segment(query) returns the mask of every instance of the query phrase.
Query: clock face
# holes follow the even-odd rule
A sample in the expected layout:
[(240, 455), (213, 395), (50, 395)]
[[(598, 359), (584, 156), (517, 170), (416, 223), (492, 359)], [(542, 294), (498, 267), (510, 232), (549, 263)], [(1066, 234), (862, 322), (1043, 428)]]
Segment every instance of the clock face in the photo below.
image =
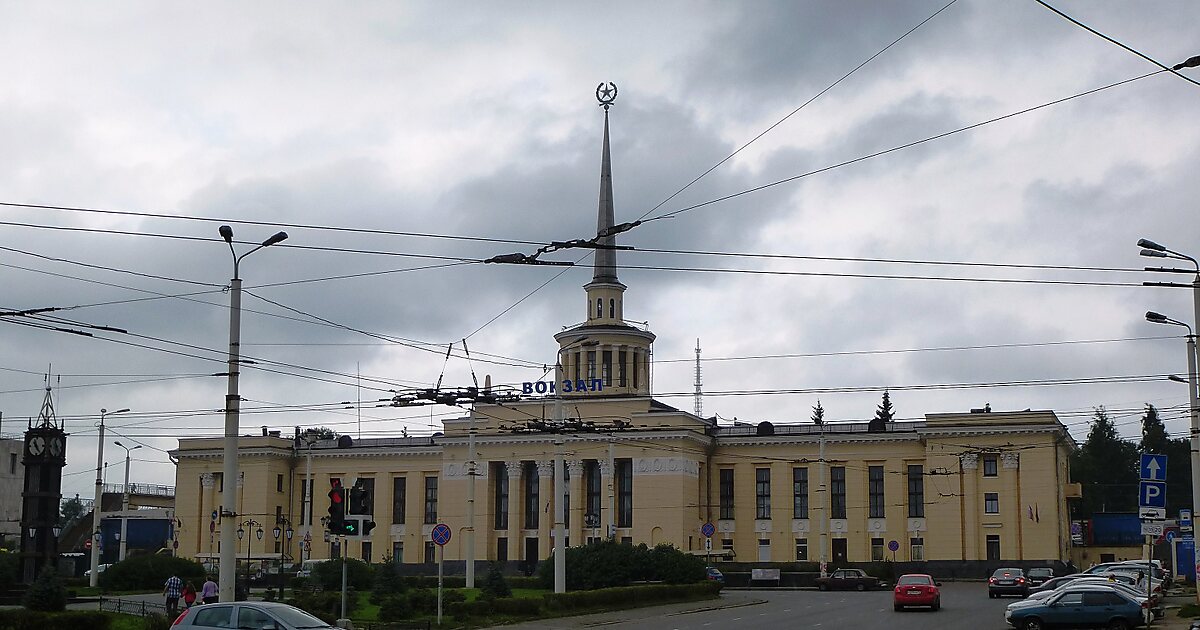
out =
[(46, 448), (46, 441), (45, 437), (39, 435), (29, 439), (28, 448), (30, 455), (39, 456), (43, 454)]
[(52, 457), (57, 457), (61, 456), (64, 450), (64, 442), (62, 438), (55, 436), (50, 439), (49, 444), (49, 452)]

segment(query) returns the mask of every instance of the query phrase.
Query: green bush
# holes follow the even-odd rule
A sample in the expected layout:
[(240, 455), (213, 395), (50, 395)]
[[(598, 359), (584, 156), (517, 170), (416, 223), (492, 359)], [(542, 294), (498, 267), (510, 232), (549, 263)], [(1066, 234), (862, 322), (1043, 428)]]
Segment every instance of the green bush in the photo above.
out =
[(498, 598), (512, 597), (512, 590), (504, 576), (501, 567), (498, 563), (491, 563), (483, 584), (481, 590), (483, 594), (488, 594)]
[(20, 568), (20, 558), (18, 554), (7, 552), (0, 552), (0, 591), (6, 591), (10, 589), (17, 583), (18, 575)]
[[(568, 548), (566, 559), (567, 570), (566, 577), (567, 589), (571, 591), (588, 590), (625, 586), (635, 581), (650, 581), (677, 584), (695, 583), (705, 580), (704, 562), (701, 558), (683, 552), (667, 544), (661, 544), (652, 549), (643, 544), (636, 546), (620, 544), (610, 539), (588, 545)], [(549, 589), (553, 586), (553, 561), (546, 561), (541, 564), (538, 571), (541, 587)]]
[(0, 628), (7, 630), (78, 630), (86, 628), (88, 630), (108, 630), (111, 626), (112, 616), (96, 611), (67, 611), (55, 613), (51, 613), (21, 609), (6, 609), (0, 611)]
[(143, 630), (170, 630), (171, 625), (173, 620), (164, 615), (153, 613), (142, 618), (142, 624)]
[(148, 589), (161, 590), (168, 578), (175, 575), (185, 582), (192, 581), (198, 585), (205, 581), (206, 574), (202, 565), (191, 560), (167, 555), (149, 554), (128, 558), (123, 561), (115, 563), (99, 575), (98, 581), (101, 588), (107, 591)]
[[(313, 570), (313, 578), (325, 591), (334, 590), (340, 591), (342, 582), (342, 561), (330, 561), (316, 564)], [(362, 591), (371, 590), (373, 583), (372, 566), (360, 560), (351, 558), (346, 560), (348, 586)]]
[(408, 598), (400, 595), (392, 595), (385, 598), (380, 605), (378, 616), (381, 621), (387, 622), (404, 620), (410, 617), (412, 613), (412, 609), (409, 605)]
[[(328, 622), (340, 618), (341, 608), (341, 593), (340, 589), (336, 591), (306, 592), (299, 592), (295, 597), (288, 599), (285, 603), (302, 609)], [(353, 614), (357, 601), (357, 594), (353, 589), (347, 588), (347, 614)]]
[(50, 612), (63, 611), (66, 605), (67, 597), (65, 585), (53, 567), (46, 566), (24, 596), (24, 605), (28, 610)]
[(410, 590), (407, 594), (407, 599), (409, 607), (415, 614), (431, 614), (436, 613), (437, 605), (437, 596), (435, 591), (425, 588), (417, 588)]

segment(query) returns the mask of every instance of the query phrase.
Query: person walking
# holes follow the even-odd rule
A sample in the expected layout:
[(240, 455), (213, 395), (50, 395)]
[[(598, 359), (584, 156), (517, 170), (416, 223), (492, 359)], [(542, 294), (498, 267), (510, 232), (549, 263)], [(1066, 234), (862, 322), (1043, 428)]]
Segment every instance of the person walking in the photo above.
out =
[(184, 602), (185, 608), (190, 608), (195, 602), (197, 598), (197, 593), (193, 582), (188, 581), (185, 586), (182, 593), (182, 598)]
[(182, 593), (183, 585), (182, 581), (177, 575), (173, 575), (165, 582), (163, 594), (167, 597), (165, 602), (167, 615), (169, 619), (173, 619), (178, 616), (178, 604)]
[(201, 595), (201, 601), (205, 604), (209, 604), (218, 602), (218, 585), (210, 574), (202, 586), (200, 597)]

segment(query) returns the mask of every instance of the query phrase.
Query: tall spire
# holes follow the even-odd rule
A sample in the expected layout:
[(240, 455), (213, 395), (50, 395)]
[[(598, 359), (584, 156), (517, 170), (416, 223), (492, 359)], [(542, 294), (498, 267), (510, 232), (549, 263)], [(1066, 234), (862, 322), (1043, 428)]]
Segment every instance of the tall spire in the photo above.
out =
[[(597, 234), (603, 233), (615, 225), (615, 214), (613, 201), (608, 112), (616, 98), (617, 90), (614, 83), (601, 83), (597, 88), (596, 95), (600, 104), (604, 109), (604, 130), (598, 211)], [(616, 250), (611, 248), (615, 243), (615, 236), (611, 235), (602, 238), (599, 243), (602, 247), (595, 250), (593, 282), (614, 283), (618, 282), (616, 263)]]

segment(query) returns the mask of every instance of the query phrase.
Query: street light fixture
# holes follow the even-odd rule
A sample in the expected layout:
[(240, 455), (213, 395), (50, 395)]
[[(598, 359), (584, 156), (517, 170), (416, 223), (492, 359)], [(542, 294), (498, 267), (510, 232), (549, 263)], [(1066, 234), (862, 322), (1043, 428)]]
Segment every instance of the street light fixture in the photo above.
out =
[[(1200, 401), (1200, 376), (1197, 372), (1198, 357), (1197, 352), (1197, 343), (1194, 326), (1158, 313), (1151, 311), (1145, 314), (1147, 320), (1154, 323), (1182, 326), (1187, 329), (1187, 346), (1190, 435), (1192, 497), (1192, 509), (1200, 509)], [(1191, 286), (1193, 293), (1194, 323), (1200, 326), (1200, 262), (1195, 258), (1148, 239), (1142, 238), (1136, 244), (1142, 248), (1139, 255), (1158, 258), (1168, 258), (1190, 261), (1195, 272), (1183, 269), (1146, 267), (1147, 271), (1174, 273), (1196, 273)], [(1162, 286), (1187, 288), (1187, 284), (1167, 282), (1142, 282), (1147, 286)], [(1200, 546), (1195, 551), (1193, 562), (1194, 566), (1200, 567)], [(1197, 602), (1200, 602), (1200, 591), (1197, 591)]]
[(235, 601), (236, 559), (236, 545), (233, 526), (236, 518), (236, 486), (228, 481), (238, 478), (238, 443), (240, 412), (239, 382), (241, 293), (242, 285), (239, 270), (241, 260), (259, 250), (285, 240), (289, 236), (284, 232), (278, 232), (254, 248), (239, 256), (234, 249), (232, 227), (224, 225), (219, 227), (219, 233), (228, 245), (233, 257), (233, 277), (230, 282), (230, 314), (228, 364), (227, 370), (228, 386), (225, 407), (225, 425), (223, 455), (223, 477), (226, 481), (222, 492), (220, 561), (219, 578), (219, 599), (226, 601)]
[[(245, 538), (247, 531), (245, 528), (258, 526), (258, 528), (255, 534), (260, 541), (264, 534), (261, 523), (253, 519), (247, 519), (239, 524), (236, 534), (238, 540)], [(250, 592), (250, 573), (251, 551), (252, 542), (248, 539), (246, 541), (246, 576), (245, 591), (247, 600)]]
[(122, 561), (126, 558), (127, 544), (127, 534), (128, 520), (127, 513), (129, 509), (129, 477), (130, 473), (131, 451), (143, 448), (141, 444), (131, 447), (124, 446), (119, 440), (114, 443), (126, 451), (125, 470), (125, 478), (122, 496), (122, 509), (118, 561)]
[(100, 413), (98, 450), (93, 509), (93, 525), (90, 560), (90, 569), (89, 585), (93, 587), (98, 586), (101, 534), (101, 522), (104, 462), (103, 462), (105, 426), (104, 422), (107, 415), (113, 415), (130, 411), (127, 407), (110, 413), (107, 409), (101, 408)]

